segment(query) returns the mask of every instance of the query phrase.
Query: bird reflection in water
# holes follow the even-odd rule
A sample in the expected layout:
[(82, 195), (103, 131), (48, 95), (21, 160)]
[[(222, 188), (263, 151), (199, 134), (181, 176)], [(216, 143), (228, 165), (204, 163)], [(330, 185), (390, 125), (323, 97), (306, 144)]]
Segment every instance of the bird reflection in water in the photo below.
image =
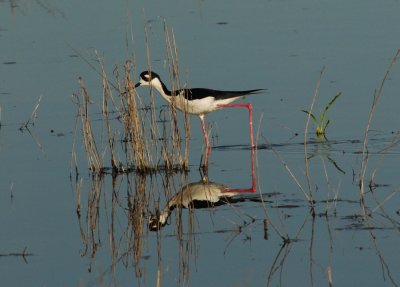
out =
[(254, 164), (254, 148), (251, 148), (251, 161), (252, 165), (251, 170), (252, 184), (250, 188), (242, 189), (244, 188), (231, 188), (224, 184), (216, 183), (209, 181), (207, 173), (200, 181), (190, 183), (183, 187), (170, 199), (162, 210), (156, 212), (156, 214), (150, 214), (148, 221), (150, 231), (155, 231), (159, 230), (166, 225), (170, 216), (172, 211), (177, 208), (196, 208), (194, 209), (214, 207), (231, 203), (235, 203), (249, 200), (249, 198), (240, 194), (245, 194), (254, 193), (256, 190), (256, 182)]

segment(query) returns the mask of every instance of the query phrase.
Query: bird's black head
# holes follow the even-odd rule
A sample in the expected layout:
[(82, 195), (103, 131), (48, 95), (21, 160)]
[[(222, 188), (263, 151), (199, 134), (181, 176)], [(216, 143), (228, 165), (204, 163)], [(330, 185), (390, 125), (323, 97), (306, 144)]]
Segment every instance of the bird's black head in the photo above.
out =
[(157, 73), (149, 71), (143, 71), (140, 75), (140, 79), (144, 81), (150, 82), (152, 80), (156, 78), (160, 79), (160, 77)]
[(167, 223), (166, 221), (167, 221), (169, 215), (169, 211), (167, 214), (161, 215), (159, 211), (156, 211), (156, 214), (150, 214), (149, 218), (148, 219), (148, 226), (150, 231), (157, 231), (162, 229)]
[(140, 86), (143, 85), (150, 85), (152, 81), (156, 79), (160, 80), (160, 76), (157, 73), (149, 71), (143, 71), (140, 75), (140, 81), (135, 86), (135, 88)]

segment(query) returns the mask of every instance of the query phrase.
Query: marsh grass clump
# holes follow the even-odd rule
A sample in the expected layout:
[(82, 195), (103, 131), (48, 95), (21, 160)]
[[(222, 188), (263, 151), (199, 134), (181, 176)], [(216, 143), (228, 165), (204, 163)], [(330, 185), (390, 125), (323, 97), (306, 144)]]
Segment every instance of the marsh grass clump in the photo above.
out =
[(102, 173), (104, 170), (104, 166), (97, 147), (92, 130), (92, 125), (91, 121), (89, 117), (89, 108), (90, 98), (87, 90), (83, 83), (83, 79), (79, 77), (79, 83), (81, 91), (81, 101), (79, 95), (75, 95), (78, 111), (78, 115), (80, 116), (82, 124), (82, 131), (84, 146), (86, 152), (89, 170), (93, 173), (96, 174)]
[[(77, 97), (78, 115), (82, 121), (82, 128), (83, 140), (88, 161), (89, 169), (92, 173), (102, 173), (111, 170), (113, 174), (125, 173), (133, 171), (144, 174), (165, 171), (188, 171), (188, 157), (190, 132), (189, 117), (187, 113), (178, 113), (173, 103), (166, 108), (159, 111), (155, 103), (152, 88), (149, 94), (142, 97), (135, 88), (135, 82), (131, 79), (136, 79), (136, 68), (134, 60), (127, 60), (123, 66), (118, 66), (114, 69), (115, 85), (108, 79), (103, 58), (95, 51), (101, 70), (99, 74), (102, 80), (101, 128), (99, 134), (95, 135), (92, 128), (92, 123), (89, 118), (89, 94), (81, 79), (79, 80), (82, 97)], [(179, 87), (178, 52), (173, 34), (164, 24), (164, 38), (166, 46), (166, 60), (167, 68), (171, 76), (171, 84), (175, 87)], [(151, 70), (150, 63), (150, 51), (147, 40), (147, 47), (148, 69)], [(110, 161), (110, 166), (103, 165), (106, 161)], [(95, 138), (100, 141), (100, 145), (96, 145)]]
[(323, 112), (320, 114), (319, 119), (310, 111), (302, 110), (304, 112), (308, 114), (312, 119), (315, 124), (316, 128), (316, 133), (317, 137), (325, 136), (327, 127), (330, 125), (330, 120), (325, 121), (326, 114), (329, 109), (333, 104), (342, 94), (341, 92), (338, 92), (332, 99), (325, 107)]

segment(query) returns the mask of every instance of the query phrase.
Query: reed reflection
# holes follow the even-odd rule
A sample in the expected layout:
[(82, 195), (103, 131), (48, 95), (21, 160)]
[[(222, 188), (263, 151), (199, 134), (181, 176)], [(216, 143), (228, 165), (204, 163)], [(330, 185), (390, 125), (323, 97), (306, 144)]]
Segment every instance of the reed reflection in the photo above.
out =
[[(109, 267), (105, 271), (112, 279), (119, 266), (132, 266), (136, 277), (140, 282), (144, 277), (149, 256), (145, 254), (149, 241), (152, 246), (157, 245), (156, 251), (152, 256), (157, 259), (155, 263), (160, 274), (165, 267), (161, 262), (163, 252), (161, 243), (164, 237), (161, 232), (157, 232), (157, 237), (149, 236), (149, 231), (157, 231), (172, 221), (170, 215), (174, 214), (173, 227), (171, 231), (176, 238), (179, 248), (178, 256), (179, 276), (181, 282), (186, 282), (189, 277), (192, 261), (198, 257), (195, 237), (199, 230), (193, 212), (195, 208), (212, 208), (222, 205), (246, 201), (253, 201), (260, 202), (260, 197), (256, 193), (256, 179), (254, 169), (254, 149), (251, 149), (251, 176), (247, 187), (231, 187), (227, 184), (214, 182), (209, 180), (209, 174), (200, 174), (200, 180), (190, 183), (188, 172), (168, 173), (161, 173), (149, 176), (137, 173), (130, 173), (114, 176), (92, 176), (87, 184), (78, 176), (75, 182), (71, 182), (75, 194), (77, 218), (83, 247), (80, 255), (88, 258), (88, 268), (89, 272), (94, 269), (100, 253), (106, 252), (110, 254)], [(189, 208), (189, 212), (183, 212), (184, 208)], [(103, 242), (108, 242), (107, 247)]]

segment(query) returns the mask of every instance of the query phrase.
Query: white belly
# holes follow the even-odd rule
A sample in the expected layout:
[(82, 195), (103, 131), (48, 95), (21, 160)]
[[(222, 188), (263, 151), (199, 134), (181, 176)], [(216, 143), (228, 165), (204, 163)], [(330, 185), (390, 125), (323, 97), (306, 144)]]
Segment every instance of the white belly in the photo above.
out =
[(240, 97), (221, 100), (215, 101), (214, 97), (208, 97), (201, 99), (188, 101), (183, 96), (179, 96), (174, 98), (171, 102), (173, 104), (180, 110), (188, 113), (197, 115), (204, 114), (220, 109), (219, 105), (228, 104), (234, 101)]

